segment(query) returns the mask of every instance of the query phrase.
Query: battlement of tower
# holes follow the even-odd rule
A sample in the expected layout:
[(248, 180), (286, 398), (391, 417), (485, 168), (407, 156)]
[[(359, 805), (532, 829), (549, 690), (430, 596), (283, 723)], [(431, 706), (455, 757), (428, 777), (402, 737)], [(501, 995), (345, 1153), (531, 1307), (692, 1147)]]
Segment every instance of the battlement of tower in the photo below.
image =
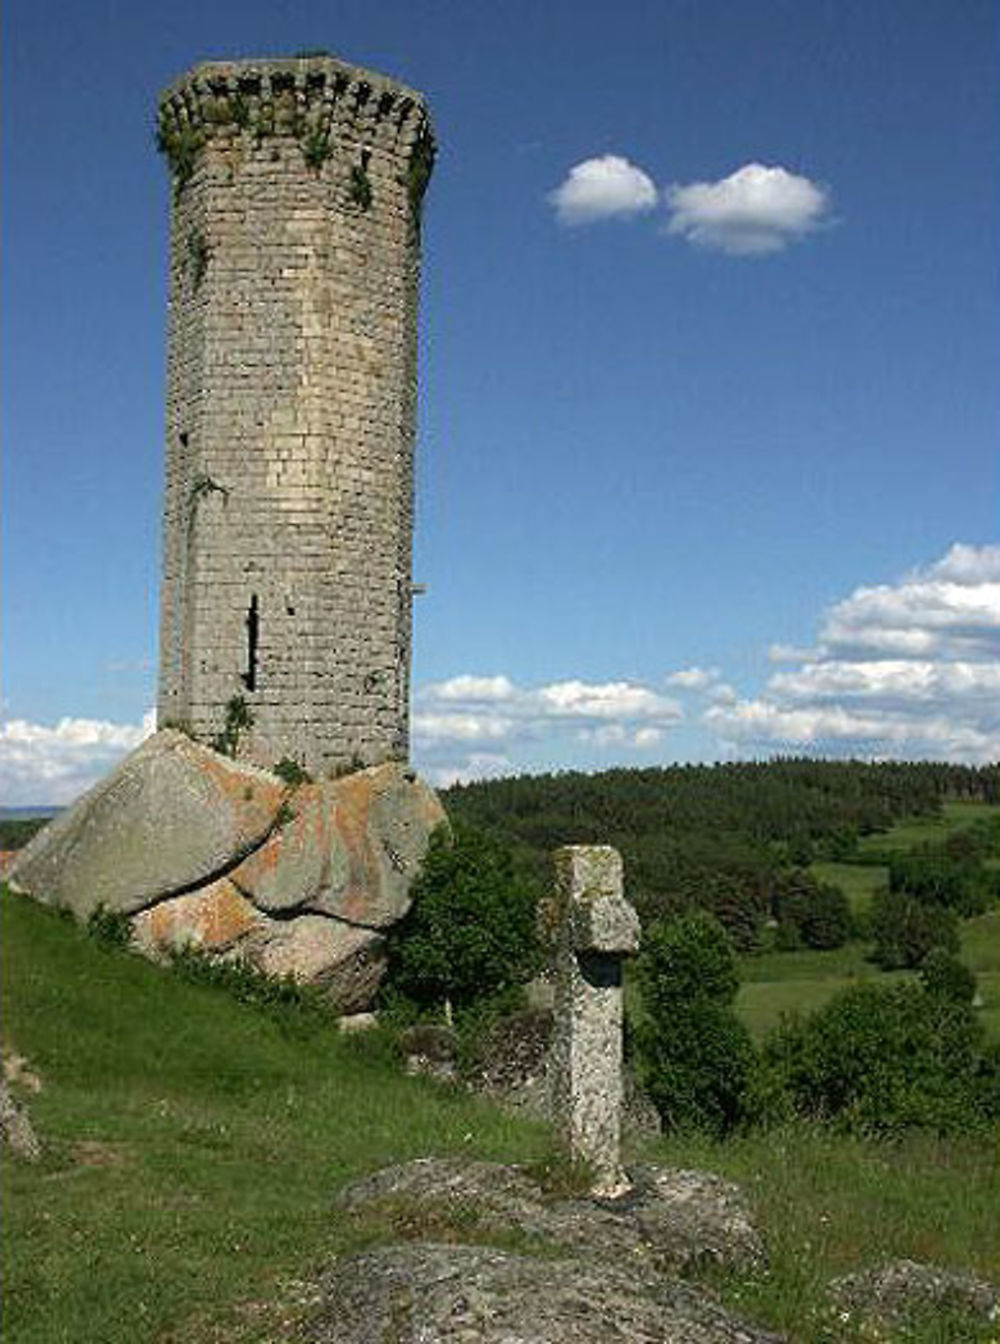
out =
[(273, 136), (298, 139), (307, 165), (319, 166), (340, 148), (352, 146), (395, 154), (409, 167), (412, 188), (421, 196), (433, 163), (435, 144), (426, 104), (421, 93), (386, 76), (326, 55), (203, 63), (169, 86), (160, 98), (156, 137), (180, 186), (190, 174), (199, 151), (210, 140), (234, 141), (246, 136), (257, 144)]

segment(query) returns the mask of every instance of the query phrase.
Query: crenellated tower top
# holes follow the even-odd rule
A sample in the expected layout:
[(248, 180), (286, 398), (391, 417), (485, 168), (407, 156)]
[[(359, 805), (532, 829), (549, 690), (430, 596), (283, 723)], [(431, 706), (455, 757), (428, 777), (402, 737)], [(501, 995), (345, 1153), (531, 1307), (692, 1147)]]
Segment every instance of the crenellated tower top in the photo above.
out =
[(342, 149), (381, 150), (403, 158), (407, 165), (407, 185), (416, 214), (433, 167), (435, 143), (424, 96), (397, 80), (324, 54), (282, 58), (203, 62), (171, 84), (160, 98), (157, 125), (157, 145), (169, 161), (176, 186), (181, 189), (192, 174), (200, 151), (208, 140), (236, 140), (246, 136), (258, 145), (272, 136), (298, 140), (307, 166), (317, 170)]

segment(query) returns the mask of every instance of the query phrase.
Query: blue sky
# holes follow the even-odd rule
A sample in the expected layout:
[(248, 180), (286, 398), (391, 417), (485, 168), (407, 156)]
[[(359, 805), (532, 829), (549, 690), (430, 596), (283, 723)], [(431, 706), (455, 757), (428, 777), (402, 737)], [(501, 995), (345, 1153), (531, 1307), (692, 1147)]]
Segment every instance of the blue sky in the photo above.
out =
[(570, 0), (242, 1), (161, 6), (8, 0), (3, 55), (3, 723), (0, 727), (0, 802), (66, 801), (137, 740), (154, 699), (163, 419), (167, 182), (150, 134), (158, 91), (197, 60), (323, 49), (401, 78), (427, 93), (441, 148), (426, 207), (415, 577), (429, 586), (416, 609), (414, 759), (432, 778), (797, 752), (983, 760), (1000, 759), (1000, 538), (997, 533), (997, 223), (998, 21), (990, 0), (632, 0), (615, 6)]

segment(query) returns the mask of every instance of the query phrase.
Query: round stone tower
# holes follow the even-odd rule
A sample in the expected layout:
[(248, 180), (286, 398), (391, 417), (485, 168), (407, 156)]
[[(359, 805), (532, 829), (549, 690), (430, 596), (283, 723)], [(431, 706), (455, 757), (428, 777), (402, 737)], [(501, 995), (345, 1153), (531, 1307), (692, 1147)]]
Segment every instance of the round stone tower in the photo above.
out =
[(411, 569), (420, 211), (434, 156), (433, 136), (422, 95), (386, 77), (322, 56), (202, 64), (166, 90), (159, 107), (158, 143), (170, 166), (173, 188), (171, 244), (165, 522), (161, 609), (159, 720), (266, 766), (288, 757), (318, 776), (407, 756), (412, 583)]

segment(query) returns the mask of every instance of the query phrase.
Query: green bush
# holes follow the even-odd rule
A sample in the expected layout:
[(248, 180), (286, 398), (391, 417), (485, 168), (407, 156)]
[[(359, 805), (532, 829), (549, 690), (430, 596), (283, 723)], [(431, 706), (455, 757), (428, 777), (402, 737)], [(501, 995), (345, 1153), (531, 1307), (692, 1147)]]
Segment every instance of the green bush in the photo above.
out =
[(969, 967), (942, 947), (934, 947), (925, 957), (920, 968), (921, 983), (928, 994), (948, 1000), (971, 1005), (975, 999), (977, 984), (975, 975)]
[(844, 991), (807, 1019), (788, 1019), (766, 1043), (763, 1060), (789, 1094), (795, 1111), (810, 1119), (832, 1121), (849, 1130), (877, 1136), (895, 1133), (910, 1127), (926, 1127), (945, 1134), (983, 1125), (996, 1113), (998, 1067), (985, 1047), (982, 1028), (969, 1004), (911, 981), (892, 985), (861, 983)]
[(116, 948), (127, 948), (131, 940), (132, 926), (128, 914), (122, 911), (114, 910), (100, 904), (89, 914), (86, 925), (88, 933), (105, 947)]
[(779, 926), (778, 942), (780, 947), (791, 949), (803, 946), (821, 950), (842, 947), (852, 932), (852, 921), (848, 901), (843, 891), (833, 884), (817, 882), (810, 874), (801, 869), (784, 876), (776, 885), (771, 908)]
[(295, 787), (312, 782), (312, 777), (302, 764), (294, 759), (286, 756), (274, 764), (271, 772), (291, 787)]
[(542, 891), (536, 884), (516, 871), (510, 849), (481, 831), (460, 824), (452, 834), (442, 827), (432, 836), (421, 874), (412, 888), (413, 905), (408, 915), (390, 933), (388, 988), (428, 1007), (449, 1003), (461, 1008), (531, 979), (540, 965), (540, 952), (535, 925), (535, 910)]
[(908, 852), (892, 855), (889, 864), (889, 885), (891, 890), (906, 893), (924, 904), (944, 907), (964, 917), (970, 917), (986, 912), (995, 894), (992, 876), (975, 853), (975, 838), (960, 834), (939, 845), (921, 845)]
[(700, 1129), (715, 1135), (724, 1135), (749, 1116), (751, 1087), (757, 1059), (748, 1033), (736, 1016), (732, 1007), (739, 983), (734, 952), (724, 929), (710, 914), (696, 910), (664, 924), (654, 925), (645, 933), (637, 970), (642, 1000), (642, 1015), (635, 1027), (634, 1042), (642, 1081), (668, 1129)]
[(874, 894), (870, 908), (869, 925), (874, 944), (872, 959), (884, 969), (917, 968), (933, 948), (939, 947), (950, 953), (957, 953), (959, 945), (957, 919), (953, 911), (942, 905), (927, 904), (902, 890), (882, 889)]

